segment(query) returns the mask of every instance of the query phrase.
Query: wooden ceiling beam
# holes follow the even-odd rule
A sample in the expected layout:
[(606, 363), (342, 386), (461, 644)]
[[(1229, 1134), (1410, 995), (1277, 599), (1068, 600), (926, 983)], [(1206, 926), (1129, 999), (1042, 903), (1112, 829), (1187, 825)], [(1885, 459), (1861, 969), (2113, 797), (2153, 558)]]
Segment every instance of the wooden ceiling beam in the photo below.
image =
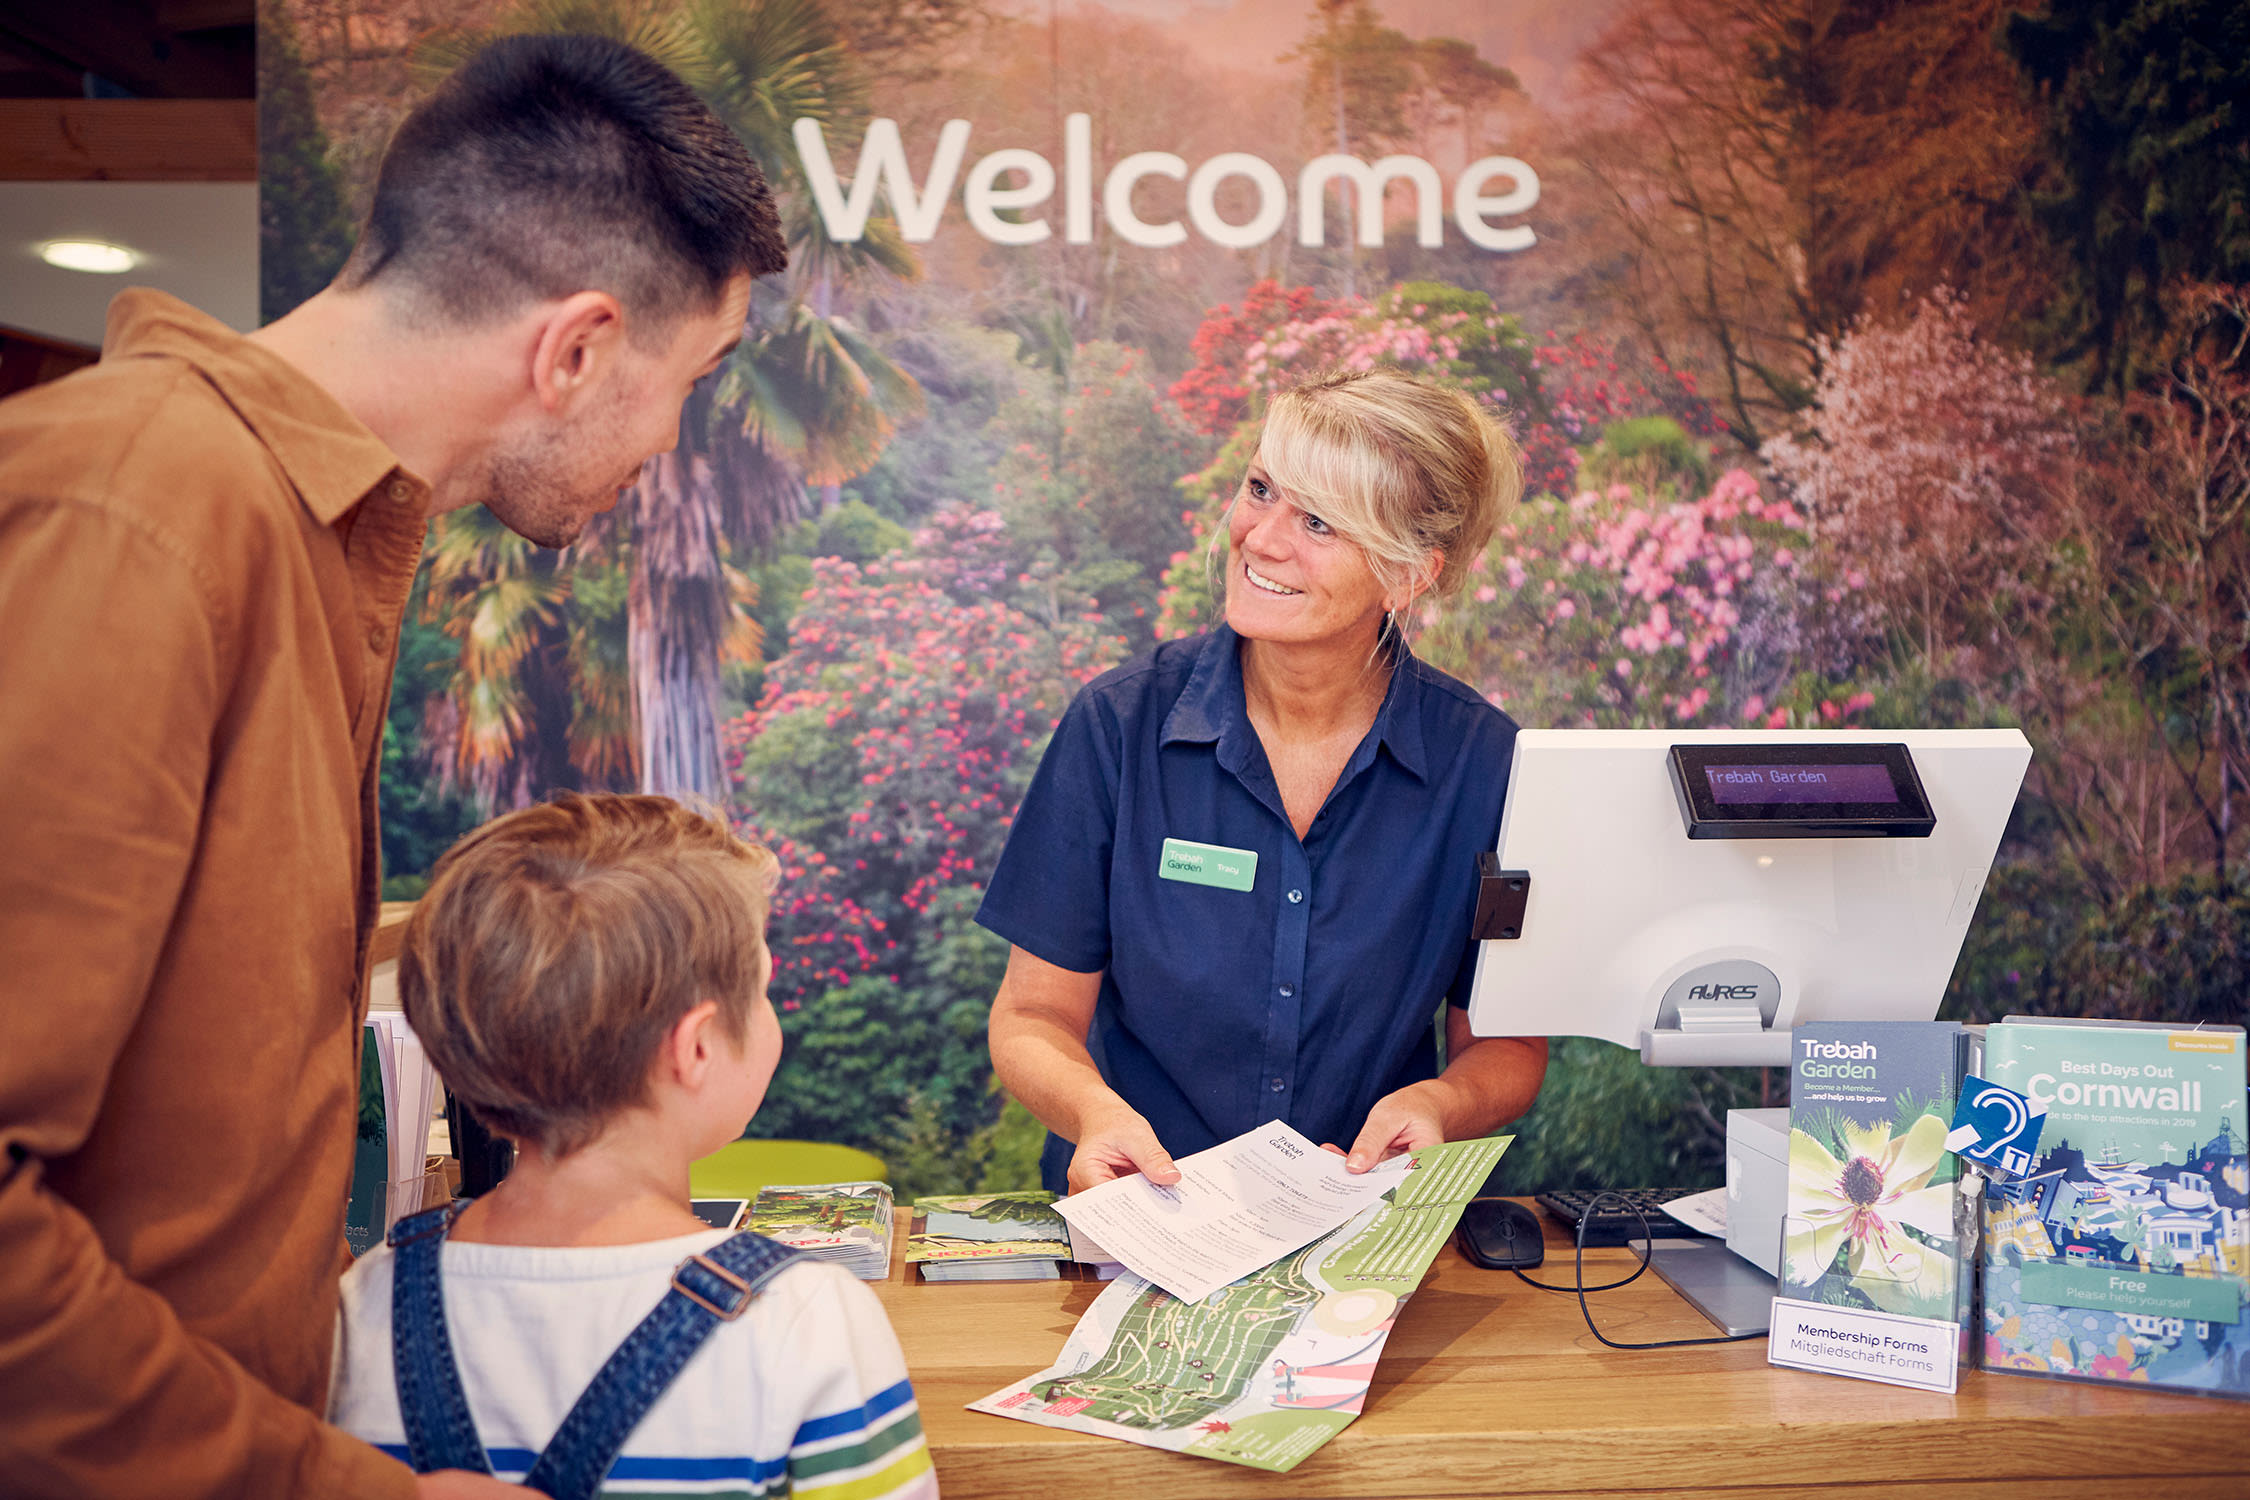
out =
[(257, 178), (256, 104), (247, 99), (106, 100), (0, 99), (0, 181), (253, 181)]

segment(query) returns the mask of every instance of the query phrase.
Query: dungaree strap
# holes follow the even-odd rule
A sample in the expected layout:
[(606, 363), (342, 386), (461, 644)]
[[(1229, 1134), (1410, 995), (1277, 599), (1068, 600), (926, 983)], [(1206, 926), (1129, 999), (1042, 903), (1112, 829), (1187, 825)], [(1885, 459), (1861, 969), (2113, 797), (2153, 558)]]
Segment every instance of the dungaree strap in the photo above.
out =
[(490, 1462), (473, 1423), (446, 1325), (440, 1274), (442, 1247), (456, 1209), (450, 1205), (401, 1219), (386, 1236), (393, 1251), (392, 1331), (394, 1376), (411, 1466), (418, 1474), (449, 1468), (491, 1474)]
[(592, 1500), (634, 1428), (717, 1326), (740, 1316), (763, 1286), (801, 1252), (745, 1230), (706, 1252), (683, 1261), (675, 1271), (670, 1290), (617, 1349), (581, 1395), (524, 1479), (525, 1485), (559, 1500)]
[[(735, 1320), (771, 1278), (802, 1253), (746, 1231), (680, 1264), (665, 1295), (598, 1371), (526, 1475), (523, 1484), (558, 1500), (593, 1500), (630, 1434), (720, 1322)], [(402, 1219), (388, 1235), (394, 1251), (393, 1314), (394, 1372), (411, 1465), (419, 1474), (449, 1467), (491, 1474), (493, 1470), (472, 1422), (446, 1326), (439, 1271), (442, 1246), (456, 1209), (449, 1207)]]

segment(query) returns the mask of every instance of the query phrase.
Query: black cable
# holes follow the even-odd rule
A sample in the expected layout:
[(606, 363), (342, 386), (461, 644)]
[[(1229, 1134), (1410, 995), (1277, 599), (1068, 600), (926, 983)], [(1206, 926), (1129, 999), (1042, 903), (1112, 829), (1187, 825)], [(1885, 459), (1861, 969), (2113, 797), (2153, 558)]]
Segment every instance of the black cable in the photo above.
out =
[[(1527, 1276), (1522, 1270), (1510, 1268), (1512, 1274), (1528, 1285), (1541, 1290), (1566, 1293), (1578, 1290), (1577, 1288), (1541, 1282)], [(1641, 1265), (1630, 1275), (1618, 1281), (1584, 1289), (1593, 1292), (1612, 1290), (1629, 1284), (1640, 1276), (1647, 1268), (1647, 1260), (1644, 1254)], [(1479, 1196), (1469, 1201), (1473, 1203), (1491, 1201), (1505, 1201), (1505, 1195)]]
[(1513, 1272), (1518, 1279), (1535, 1288), (1558, 1293), (1602, 1292), (1621, 1288), (1638, 1279), (1648, 1268), (1648, 1259), (1644, 1245), (1642, 1256), (1635, 1271), (1623, 1279), (1591, 1287), (1566, 1286), (1537, 1281), (1518, 1269)]
[[(1644, 1238), (1636, 1242), (1639, 1246), (1639, 1261), (1634, 1272), (1619, 1280), (1591, 1287), (1558, 1285), (1534, 1280), (1518, 1269), (1513, 1272), (1519, 1280), (1538, 1289), (1562, 1293), (1588, 1293), (1609, 1291), (1629, 1285), (1649, 1269), (1651, 1251), (1644, 1232)], [(1582, 1253), (1585, 1227), (1592, 1214), (1590, 1209), (1581, 1215), (1575, 1225), (1581, 1245), (1577, 1274), (1581, 1283), (1583, 1278)], [(1647, 1219), (1643, 1215), (1642, 1224), (1645, 1233), (1647, 1226)]]
[[(1609, 1291), (1632, 1283), (1650, 1267), (1653, 1235), (1646, 1211), (1621, 1192), (1599, 1192), (1587, 1203), (1576, 1224), (1574, 1269), (1577, 1285), (1568, 1287), (1539, 1282), (1517, 1271), (1513, 1274), (1537, 1289), (1575, 1294), (1588, 1329), (1603, 1345), (1620, 1350), (1641, 1350), (1729, 1343), (1767, 1337), (1763, 1332), (1734, 1335), (1641, 1342), (1620, 1342), (1607, 1337), (1595, 1324), (1585, 1297), (1591, 1292)], [(1615, 1198), (1638, 1217), (1642, 1233), (1638, 1243), (1639, 1264), (1631, 1275), (1614, 1282), (1591, 1287), (1585, 1286), (1583, 1261), (1586, 1234), (1604, 1199)]]

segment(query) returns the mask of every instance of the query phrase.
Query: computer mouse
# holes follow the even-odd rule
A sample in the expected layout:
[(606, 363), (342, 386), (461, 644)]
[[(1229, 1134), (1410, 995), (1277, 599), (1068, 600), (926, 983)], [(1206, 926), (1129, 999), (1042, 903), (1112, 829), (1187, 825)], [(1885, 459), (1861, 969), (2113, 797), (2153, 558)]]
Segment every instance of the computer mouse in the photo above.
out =
[(1529, 1269), (1541, 1265), (1544, 1258), (1544, 1226), (1538, 1214), (1528, 1205), (1500, 1198), (1474, 1200), (1463, 1212), (1456, 1236), (1463, 1255), (1477, 1265), (1492, 1269)]

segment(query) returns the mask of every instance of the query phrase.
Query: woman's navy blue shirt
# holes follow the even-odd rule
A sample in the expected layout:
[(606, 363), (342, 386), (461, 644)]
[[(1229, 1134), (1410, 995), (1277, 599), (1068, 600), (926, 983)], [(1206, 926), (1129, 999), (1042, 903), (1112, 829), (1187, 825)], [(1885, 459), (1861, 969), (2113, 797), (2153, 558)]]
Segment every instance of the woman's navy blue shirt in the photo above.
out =
[[(1049, 964), (1103, 975), (1088, 1047), (1105, 1080), (1148, 1120), (1169, 1152), (1187, 1155), (1279, 1117), (1314, 1140), (1349, 1147), (1378, 1098), (1435, 1073), (1434, 1021), (1441, 1002), (1466, 1005), (1473, 973), (1477, 854), (1495, 848), (1516, 725), (1471, 689), (1400, 650), (1383, 705), (1303, 840), (1296, 836), (1246, 707), (1235, 633), (1225, 628), (1171, 643), (1092, 681), (1070, 704), (1026, 794), (976, 920)], [(1166, 838), (1256, 852), (1254, 883), (1247, 892), (1162, 878), (1158, 867)], [(1061, 1192), (1072, 1146), (1051, 1135), (1041, 1162), (1046, 1186)]]

